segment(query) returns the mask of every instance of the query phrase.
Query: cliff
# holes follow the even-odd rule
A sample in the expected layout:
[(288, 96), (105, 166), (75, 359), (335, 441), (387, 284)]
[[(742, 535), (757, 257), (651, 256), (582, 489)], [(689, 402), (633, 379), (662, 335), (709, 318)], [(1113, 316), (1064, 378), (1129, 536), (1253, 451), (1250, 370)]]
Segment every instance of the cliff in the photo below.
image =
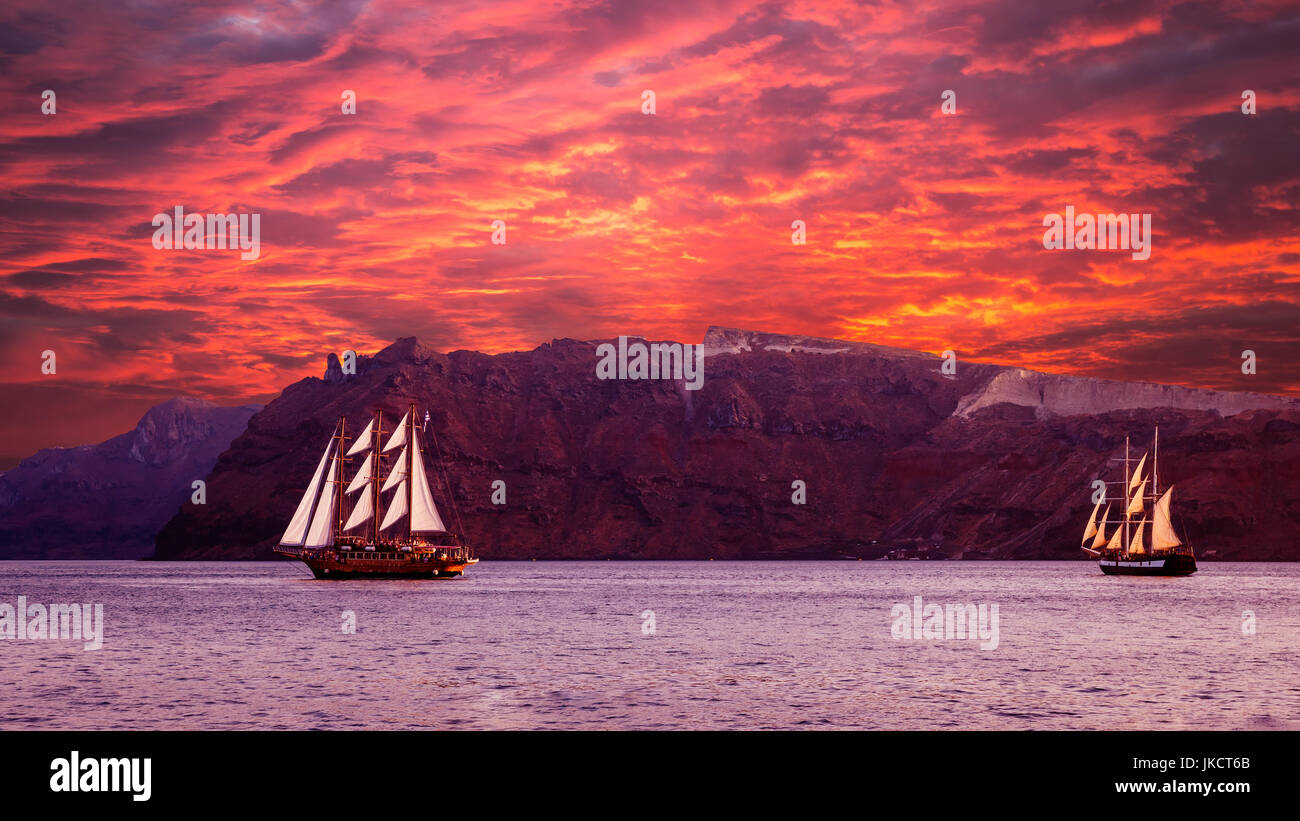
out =
[(200, 399), (181, 397), (150, 408), (133, 430), (94, 446), (43, 449), (0, 477), (0, 559), (34, 559), (57, 558), (102, 559), (142, 558), (152, 553), (156, 533), (191, 496), (193, 480), (205, 478), (229, 445), (260, 406), (220, 407)]
[[(596, 342), (557, 340), (534, 350), (493, 356), (470, 352), (436, 353), (408, 337), (359, 362), (357, 375), (343, 375), (332, 361), (326, 379), (302, 379), (252, 418), (209, 476), (207, 506), (185, 505), (157, 535), (158, 559), (269, 558), (340, 414), (356, 432), (378, 408), (393, 420), (412, 402), (429, 410), (467, 535), (485, 558), (738, 558), (874, 556), (902, 545), (933, 545), (954, 558), (972, 551), (1007, 558), (1082, 558), (1077, 545), (1090, 508), (1091, 480), (1110, 472), (1128, 434), (1140, 454), (1159, 423), (1161, 483), (1177, 483), (1176, 511), (1202, 557), (1300, 560), (1300, 400), (1051, 375), (992, 365), (958, 363), (956, 375), (944, 375), (933, 355), (869, 344), (711, 328), (704, 341), (706, 360), (703, 388), (695, 392), (674, 381), (603, 381), (595, 378)], [(493, 481), (506, 481), (507, 505), (490, 504)], [(793, 481), (806, 482), (807, 504), (792, 504)], [(450, 519), (447, 490), (435, 480), (434, 495)]]

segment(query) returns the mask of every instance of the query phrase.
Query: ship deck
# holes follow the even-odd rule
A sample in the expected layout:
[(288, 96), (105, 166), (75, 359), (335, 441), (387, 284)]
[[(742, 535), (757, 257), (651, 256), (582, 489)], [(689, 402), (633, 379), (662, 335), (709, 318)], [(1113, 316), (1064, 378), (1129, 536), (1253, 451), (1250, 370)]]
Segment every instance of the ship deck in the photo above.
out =
[(467, 566), (477, 562), (464, 546), (422, 547), (409, 550), (393, 549), (350, 549), (346, 547), (308, 548), (282, 546), (275, 549), (275, 553), (303, 561), (318, 579), (383, 578), (452, 578), (462, 576)]

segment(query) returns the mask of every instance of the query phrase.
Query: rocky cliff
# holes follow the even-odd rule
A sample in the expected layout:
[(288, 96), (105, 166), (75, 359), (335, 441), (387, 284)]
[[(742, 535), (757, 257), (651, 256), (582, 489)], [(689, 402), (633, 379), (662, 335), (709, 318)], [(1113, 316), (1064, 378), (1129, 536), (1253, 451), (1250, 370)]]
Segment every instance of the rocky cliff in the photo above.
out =
[[(1161, 482), (1174, 482), (1179, 521), (1202, 556), (1238, 559), (1300, 559), (1300, 400), (1056, 376), (991, 365), (959, 363), (955, 374), (943, 374), (937, 356), (876, 345), (714, 328), (707, 333), (704, 387), (687, 391), (681, 381), (596, 379), (596, 342), (558, 340), (532, 351), (491, 356), (472, 352), (437, 353), (408, 338), (359, 361), (356, 375), (343, 375), (333, 360), (326, 379), (308, 378), (291, 386), (252, 419), (209, 476), (207, 506), (183, 506), (157, 536), (158, 558), (269, 558), (340, 414), (357, 431), (377, 408), (393, 419), (413, 401), (430, 411), (466, 535), (486, 558), (670, 558), (875, 557), (896, 546), (936, 546), (951, 557), (1082, 558), (1077, 545), (1090, 508), (1091, 480), (1110, 472), (1128, 434), (1142, 450), (1159, 423)], [(506, 482), (506, 505), (490, 503), (495, 480)], [(447, 489), (434, 482), (435, 495), (451, 519)], [(792, 503), (796, 480), (806, 484), (806, 504)]]
[(260, 406), (220, 407), (200, 399), (180, 397), (151, 408), (133, 430), (94, 446), (43, 449), (0, 477), (0, 559), (82, 558), (113, 559), (144, 557), (152, 553), (156, 533), (191, 497), (193, 480), (205, 478), (229, 445)]

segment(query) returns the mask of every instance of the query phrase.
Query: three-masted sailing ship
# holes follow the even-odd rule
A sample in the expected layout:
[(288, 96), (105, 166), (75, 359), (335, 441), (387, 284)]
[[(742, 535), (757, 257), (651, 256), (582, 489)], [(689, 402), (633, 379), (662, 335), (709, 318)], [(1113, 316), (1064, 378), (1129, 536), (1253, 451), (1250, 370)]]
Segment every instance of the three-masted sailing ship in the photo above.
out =
[[(275, 552), (304, 562), (318, 579), (395, 578), (445, 578), (461, 576), (468, 565), (478, 563), (471, 548), (461, 542), (460, 537), (449, 532), (434, 501), (424, 461), (423, 428), (416, 425), (416, 409), (414, 403), (384, 442), (383, 411), (378, 412), (349, 446), (346, 431), (346, 417), (340, 418), (311, 480)], [(350, 482), (345, 476), (348, 462), (365, 457)], [(448, 482), (447, 489), (453, 511), (460, 520)], [(386, 455), (400, 448), (395, 459), (386, 465)]]
[[(1157, 426), (1152, 450), (1153, 462), (1149, 477), (1144, 472), (1148, 453), (1144, 453), (1132, 471), (1129, 440), (1126, 436), (1124, 458), (1111, 460), (1124, 462), (1124, 480), (1105, 484), (1123, 487), (1122, 519), (1110, 520), (1110, 503), (1099, 520), (1098, 513), (1105, 502), (1104, 498), (1095, 505), (1084, 533), (1081, 548), (1091, 556), (1098, 558), (1101, 571), (1108, 575), (1142, 575), (1181, 576), (1193, 574), (1197, 568), (1193, 548), (1178, 537), (1173, 525), (1171, 512), (1173, 484), (1160, 495), (1158, 471), (1158, 430)], [(1107, 528), (1113, 528), (1108, 538)], [(1151, 514), (1147, 516), (1148, 502)]]

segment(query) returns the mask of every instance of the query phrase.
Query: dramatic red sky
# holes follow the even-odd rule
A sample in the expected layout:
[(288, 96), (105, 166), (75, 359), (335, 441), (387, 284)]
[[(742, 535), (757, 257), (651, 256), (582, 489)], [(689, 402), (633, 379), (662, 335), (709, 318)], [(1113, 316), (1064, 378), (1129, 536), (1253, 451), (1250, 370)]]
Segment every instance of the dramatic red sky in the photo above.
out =
[[(438, 349), (517, 350), (562, 337), (646, 336), (698, 342), (709, 324), (871, 341), (1059, 372), (1300, 395), (1300, 160), (1300, 7), (1294, 2), (1072, 2), (852, 3), (629, 2), (75, 3), (9, 0), (0, 13), (0, 388), (3, 392), (0, 469), (43, 446), (92, 443), (129, 428), (147, 407), (181, 392), (228, 404), (267, 400), (292, 381), (322, 373), (327, 351), (371, 351), (411, 334)], [(262, 215), (261, 259), (241, 262), (236, 251), (155, 251), (150, 219), (178, 204), (198, 213), (254, 211)], [(1042, 217), (1065, 209), (1153, 214), (1153, 256), (1144, 262), (1117, 251), (1044, 251)], [(1257, 351), (1259, 374), (1240, 374), (1240, 352)], [(40, 374), (42, 350), (57, 351), (58, 374)], [(791, 245), (792, 220), (807, 221), (808, 244)], [(489, 244), (494, 219), (507, 221), (507, 245)], [(342, 90), (357, 91), (357, 115), (340, 113)], [(1242, 90), (1258, 93), (1256, 117), (1241, 113)], [(57, 114), (41, 114), (42, 90), (56, 91)], [(656, 91), (657, 114), (641, 114), (642, 90)], [(956, 91), (957, 114), (940, 113), (943, 90)]]

